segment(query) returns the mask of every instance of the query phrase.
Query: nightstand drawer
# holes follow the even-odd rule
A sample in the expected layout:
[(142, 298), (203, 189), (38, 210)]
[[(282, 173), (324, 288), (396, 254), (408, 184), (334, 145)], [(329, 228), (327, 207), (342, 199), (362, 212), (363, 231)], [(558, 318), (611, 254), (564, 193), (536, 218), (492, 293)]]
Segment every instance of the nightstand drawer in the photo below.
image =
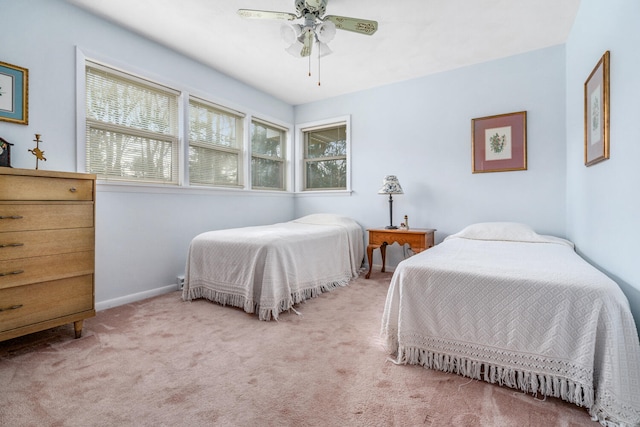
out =
[(388, 230), (390, 231), (378, 231), (369, 234), (369, 244), (380, 245), (384, 243), (391, 244), (395, 242), (401, 245), (408, 244), (413, 247), (426, 249), (428, 247), (426, 244), (426, 235), (424, 231), (420, 232), (413, 232), (404, 230), (398, 231)]
[(0, 175), (0, 200), (29, 201), (89, 201), (93, 200), (93, 181), (89, 179), (58, 178), (31, 176)]
[[(93, 283), (92, 274), (69, 279), (46, 282), (0, 290), (0, 332), (2, 332), (64, 316), (93, 310)], [(39, 298), (34, 298), (35, 294)]]

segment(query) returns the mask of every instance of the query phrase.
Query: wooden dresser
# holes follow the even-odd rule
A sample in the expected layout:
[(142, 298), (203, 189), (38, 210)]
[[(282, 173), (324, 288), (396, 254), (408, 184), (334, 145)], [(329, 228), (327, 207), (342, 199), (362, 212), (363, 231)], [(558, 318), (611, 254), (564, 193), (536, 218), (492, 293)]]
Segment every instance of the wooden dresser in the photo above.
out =
[(81, 336), (84, 319), (95, 315), (94, 299), (95, 215), (95, 175), (76, 173), (18, 169), (0, 167), (0, 341), (73, 322), (76, 339)]

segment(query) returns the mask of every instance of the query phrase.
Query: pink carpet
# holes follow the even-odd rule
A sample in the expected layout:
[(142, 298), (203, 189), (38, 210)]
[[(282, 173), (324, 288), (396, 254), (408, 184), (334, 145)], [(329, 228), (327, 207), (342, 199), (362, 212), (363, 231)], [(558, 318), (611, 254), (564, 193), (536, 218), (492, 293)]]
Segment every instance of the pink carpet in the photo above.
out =
[(73, 328), (69, 325), (0, 343), (0, 425), (7, 426), (414, 426), (597, 426), (584, 409), (553, 398), (541, 399), (513, 390), (416, 366), (398, 366), (390, 363), (378, 337), (382, 312), (391, 273), (374, 273), (369, 281), (361, 277), (350, 284), (295, 307), (301, 314), (283, 313), (278, 322), (263, 322), (241, 310), (204, 301), (182, 302), (179, 291), (101, 312), (86, 321), (82, 339), (73, 339)]

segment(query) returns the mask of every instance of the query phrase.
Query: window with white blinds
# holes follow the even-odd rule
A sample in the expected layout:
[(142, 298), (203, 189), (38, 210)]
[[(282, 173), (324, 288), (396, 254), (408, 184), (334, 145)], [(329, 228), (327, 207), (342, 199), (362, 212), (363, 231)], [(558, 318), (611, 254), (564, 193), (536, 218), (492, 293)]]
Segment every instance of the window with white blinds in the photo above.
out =
[(348, 140), (346, 124), (332, 124), (311, 129), (306, 129), (302, 131), (304, 143), (303, 167), (304, 179), (303, 190), (346, 190), (348, 174)]
[(178, 184), (179, 164), (179, 143), (178, 106), (179, 92), (174, 90), (105, 66), (86, 61), (86, 168), (88, 172), (97, 174), (99, 179), (169, 184)]
[(243, 155), (242, 146), (244, 115), (229, 109), (192, 97), (189, 101), (189, 180), (191, 184), (213, 186), (242, 187), (242, 171)]
[(251, 122), (251, 180), (253, 189), (280, 190), (286, 190), (286, 164), (285, 159), (286, 137), (287, 133), (285, 128), (254, 118)]

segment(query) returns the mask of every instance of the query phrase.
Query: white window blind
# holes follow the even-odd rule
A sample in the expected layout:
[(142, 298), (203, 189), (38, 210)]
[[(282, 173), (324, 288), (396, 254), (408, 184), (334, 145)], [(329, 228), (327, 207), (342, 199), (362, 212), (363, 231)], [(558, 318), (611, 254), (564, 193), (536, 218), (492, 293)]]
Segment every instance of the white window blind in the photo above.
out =
[(304, 190), (343, 190), (347, 188), (347, 124), (341, 124), (312, 129), (303, 130), (304, 140)]
[(238, 187), (242, 187), (242, 143), (244, 115), (240, 113), (194, 98), (190, 98), (189, 103), (189, 180), (191, 184), (201, 185)]
[(99, 179), (170, 184), (178, 184), (179, 162), (178, 113), (178, 102), (179, 92), (105, 66), (87, 61), (86, 66), (86, 150), (87, 172), (98, 174)]
[(251, 123), (251, 177), (253, 189), (286, 190), (286, 168), (285, 155), (287, 130), (279, 126), (254, 118)]

